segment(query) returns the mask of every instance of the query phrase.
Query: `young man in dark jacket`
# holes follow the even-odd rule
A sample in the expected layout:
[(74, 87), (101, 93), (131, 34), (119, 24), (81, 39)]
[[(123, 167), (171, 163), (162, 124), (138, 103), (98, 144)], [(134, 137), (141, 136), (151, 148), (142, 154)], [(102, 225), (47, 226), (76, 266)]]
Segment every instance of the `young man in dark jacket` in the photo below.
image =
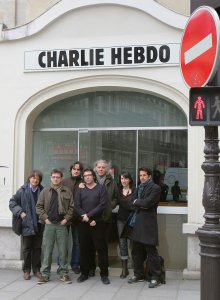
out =
[(139, 170), (139, 174), (140, 184), (137, 190), (137, 199), (134, 200), (134, 206), (136, 209), (136, 217), (133, 230), (132, 239), (132, 255), (134, 270), (134, 276), (128, 280), (128, 283), (134, 283), (144, 281), (144, 262), (147, 256), (150, 271), (152, 276), (151, 281), (149, 285), (150, 289), (160, 285), (161, 267), (160, 262), (160, 258), (157, 250), (158, 242), (157, 206), (159, 202), (161, 191), (160, 187), (152, 181), (152, 171), (148, 168), (142, 166)]
[[(76, 217), (74, 217), (72, 222), (71, 225), (72, 243), (72, 247), (71, 260), (70, 262), (71, 268), (75, 274), (79, 274), (80, 272), (80, 249), (78, 237), (78, 221)], [(77, 161), (70, 166), (70, 176), (69, 178), (65, 178), (62, 180), (62, 184), (70, 188), (72, 192), (74, 201), (76, 192), (83, 180), (82, 177), (83, 166), (81, 162)]]

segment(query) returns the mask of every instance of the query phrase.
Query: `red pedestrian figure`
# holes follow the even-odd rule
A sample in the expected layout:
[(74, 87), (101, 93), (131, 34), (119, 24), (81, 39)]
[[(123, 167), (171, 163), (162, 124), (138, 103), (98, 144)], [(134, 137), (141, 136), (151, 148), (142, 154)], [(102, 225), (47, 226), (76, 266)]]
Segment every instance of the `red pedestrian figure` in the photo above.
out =
[(198, 97), (194, 105), (194, 107), (196, 110), (196, 119), (199, 120), (199, 119), (203, 120), (203, 109), (205, 108), (205, 104), (202, 98), (200, 97), (202, 96), (198, 96)]

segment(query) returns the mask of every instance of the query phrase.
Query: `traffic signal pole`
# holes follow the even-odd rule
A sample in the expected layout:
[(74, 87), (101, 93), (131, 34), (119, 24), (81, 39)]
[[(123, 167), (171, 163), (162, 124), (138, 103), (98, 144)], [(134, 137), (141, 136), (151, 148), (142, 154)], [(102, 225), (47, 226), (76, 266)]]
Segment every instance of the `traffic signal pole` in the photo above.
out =
[[(184, 64), (184, 60), (181, 59), (183, 75), (185, 82), (191, 87), (203, 87), (205, 93), (203, 96), (198, 89), (198, 95), (195, 94), (196, 90), (192, 91), (190, 95), (192, 101), (194, 101), (194, 106), (191, 104), (191, 125), (199, 126), (203, 125), (205, 130), (205, 141), (204, 152), (205, 160), (202, 165), (202, 169), (204, 172), (204, 183), (202, 201), (205, 211), (204, 216), (205, 222), (203, 226), (196, 231), (200, 242), (201, 270), (201, 285), (200, 289), (201, 293), (200, 300), (220, 300), (220, 168), (219, 155), (220, 151), (219, 147), (218, 128), (220, 124), (220, 93), (217, 89), (220, 88), (220, 58), (219, 39), (220, 25), (219, 21), (220, 11), (220, 0), (191, 0), (191, 14), (190, 21), (186, 28), (185, 32), (190, 29), (190, 24), (193, 30), (193, 39), (189, 40), (192, 44), (189, 49), (196, 49), (192, 46), (197, 46), (202, 44), (194, 44), (194, 39), (198, 41), (202, 41), (209, 36), (208, 33), (212, 36), (212, 41), (216, 40), (216, 44), (210, 44), (211, 49), (216, 51), (213, 64), (213, 56), (210, 50), (203, 49), (202, 52), (208, 65), (211, 62), (214, 71), (212, 71), (210, 77), (205, 77), (204, 81), (190, 82), (191, 77), (187, 78), (188, 71), (194, 72), (195, 75), (198, 71), (203, 72), (203, 64), (199, 62), (196, 69), (193, 64)], [(203, 39), (201, 39), (199, 33), (197, 35), (198, 22), (204, 22), (205, 18), (207, 21), (207, 26), (201, 26), (202, 30), (209, 30), (203, 34)], [(188, 53), (188, 48), (186, 49), (182, 46), (184, 55)], [(213, 87), (212, 92), (207, 88), (207, 84)], [(198, 54), (198, 58), (202, 58), (197, 51), (193, 55)], [(209, 12), (212, 18), (206, 17)], [(208, 110), (206, 104), (210, 105)], [(198, 62), (197, 58), (193, 63)], [(207, 100), (207, 102), (201, 102)], [(195, 108), (197, 109), (195, 114)]]
[(200, 228), (196, 232), (199, 238), (201, 247), (200, 251), (201, 259), (201, 300), (220, 300), (220, 170), (219, 153), (218, 126), (204, 126), (205, 130), (205, 146), (204, 148), (205, 160), (202, 165), (205, 176), (202, 202), (205, 210), (204, 219), (205, 217), (205, 224)]

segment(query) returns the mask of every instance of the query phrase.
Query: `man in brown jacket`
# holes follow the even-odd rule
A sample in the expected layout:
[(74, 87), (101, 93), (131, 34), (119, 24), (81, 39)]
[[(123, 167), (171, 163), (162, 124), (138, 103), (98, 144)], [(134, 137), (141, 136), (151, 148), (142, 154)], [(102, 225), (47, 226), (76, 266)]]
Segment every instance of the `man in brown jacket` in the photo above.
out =
[(51, 186), (46, 188), (41, 192), (38, 200), (36, 206), (36, 210), (40, 220), (45, 226), (43, 237), (43, 241), (42, 246), (43, 250), (42, 277), (39, 279), (38, 284), (43, 284), (49, 281), (51, 270), (52, 255), (55, 241), (57, 242), (57, 246), (59, 255), (60, 263), (59, 273), (61, 277), (60, 280), (68, 284), (72, 282), (68, 275), (67, 251), (68, 249), (68, 234), (67, 225), (73, 217), (73, 196), (71, 190), (67, 187), (62, 185), (62, 179), (63, 175), (62, 171), (54, 168), (51, 172)]

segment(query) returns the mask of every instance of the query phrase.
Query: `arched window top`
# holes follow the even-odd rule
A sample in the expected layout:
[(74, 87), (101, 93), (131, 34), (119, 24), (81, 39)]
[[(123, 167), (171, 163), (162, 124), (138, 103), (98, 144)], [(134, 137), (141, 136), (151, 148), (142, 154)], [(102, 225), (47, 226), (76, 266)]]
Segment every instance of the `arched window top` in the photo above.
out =
[(173, 126), (187, 126), (187, 120), (185, 114), (175, 105), (155, 95), (133, 92), (113, 91), (111, 92), (93, 92), (82, 94), (68, 98), (55, 103), (47, 108), (39, 115), (34, 124), (34, 129), (37, 130), (45, 128), (92, 128), (115, 127), (150, 127)]

